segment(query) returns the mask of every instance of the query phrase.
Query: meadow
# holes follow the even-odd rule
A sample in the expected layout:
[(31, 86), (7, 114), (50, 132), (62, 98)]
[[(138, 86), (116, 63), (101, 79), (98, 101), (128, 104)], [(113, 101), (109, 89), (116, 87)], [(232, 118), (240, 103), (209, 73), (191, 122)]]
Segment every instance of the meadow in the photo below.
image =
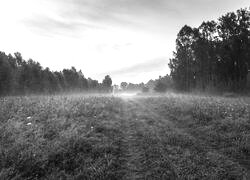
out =
[(250, 179), (250, 98), (244, 97), (233, 98), (176, 94), (172, 94), (148, 96), (122, 96), (100, 95), (79, 95), (30, 96), (18, 97), (0, 97), (0, 179), (59, 179), (63, 180), (70, 179), (80, 180), (89, 179), (106, 179), (110, 180), (121, 179), (241, 179)]

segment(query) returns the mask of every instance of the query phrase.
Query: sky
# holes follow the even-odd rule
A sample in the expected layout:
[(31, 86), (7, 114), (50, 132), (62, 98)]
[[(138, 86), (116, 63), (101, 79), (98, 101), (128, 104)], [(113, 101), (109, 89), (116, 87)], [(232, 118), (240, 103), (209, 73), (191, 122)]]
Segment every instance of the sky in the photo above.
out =
[(66, 68), (76, 67), (77, 71), (81, 69), (85, 76), (102, 81), (105, 75), (110, 75), (114, 83), (118, 84), (124, 81), (135, 83), (146, 82), (151, 79), (155, 79), (169, 73), (168, 63), (175, 49), (175, 42), (178, 31), (186, 24), (197, 28), (203, 21), (214, 20), (226, 13), (250, 6), (249, 0), (140, 0), (0, 0), (0, 50), (8, 54), (16, 52), (20, 52), (25, 60), (30, 58), (38, 62), (44, 67), (48, 67), (54, 71), (60, 71)]

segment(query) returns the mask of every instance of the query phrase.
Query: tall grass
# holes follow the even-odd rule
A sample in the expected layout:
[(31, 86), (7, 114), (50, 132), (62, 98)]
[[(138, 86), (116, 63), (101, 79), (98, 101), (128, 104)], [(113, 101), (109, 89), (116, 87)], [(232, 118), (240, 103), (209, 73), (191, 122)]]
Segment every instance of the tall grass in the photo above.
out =
[(169, 94), (164, 96), (138, 97), (117, 97), (97, 95), (93, 96), (75, 95), (18, 97), (8, 97), (0, 99), (0, 179), (244, 179), (248, 179), (250, 167), (250, 98), (231, 98)]

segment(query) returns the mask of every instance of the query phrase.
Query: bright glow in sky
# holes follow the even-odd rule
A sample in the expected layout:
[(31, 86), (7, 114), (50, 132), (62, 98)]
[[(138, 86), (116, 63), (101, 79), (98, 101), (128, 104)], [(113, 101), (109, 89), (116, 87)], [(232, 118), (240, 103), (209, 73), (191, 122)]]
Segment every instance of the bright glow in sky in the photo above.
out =
[(0, 50), (9, 53), (20, 52), (25, 59), (31, 58), (36, 61), (40, 62), (43, 67), (48, 67), (53, 70), (60, 70), (74, 66), (79, 70), (80, 68), (85, 76), (101, 81), (105, 75), (110, 74), (114, 82), (118, 84), (123, 81), (138, 83), (147, 81), (169, 73), (168, 65), (168, 60), (175, 49), (175, 42), (176, 36), (181, 27), (187, 24), (193, 26), (198, 26), (203, 20), (215, 20), (223, 14), (229, 11), (234, 11), (240, 8), (249, 7), (249, 0), (170, 0), (0, 0)]

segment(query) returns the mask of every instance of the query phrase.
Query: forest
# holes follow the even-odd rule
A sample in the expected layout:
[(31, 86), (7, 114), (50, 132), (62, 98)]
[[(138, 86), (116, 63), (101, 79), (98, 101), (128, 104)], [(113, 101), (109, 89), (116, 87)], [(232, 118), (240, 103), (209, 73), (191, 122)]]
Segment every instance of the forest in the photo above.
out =
[(105, 76), (105, 77), (102, 83), (100, 83), (96, 80), (90, 78), (86, 79), (81, 70), (78, 72), (74, 66), (70, 69), (64, 69), (60, 72), (56, 71), (54, 72), (47, 68), (43, 68), (39, 63), (32, 60), (25, 61), (22, 57), (20, 53), (14, 53), (14, 58), (11, 54), (7, 55), (3, 52), (0, 52), (0, 95), (12, 95), (35, 94), (42, 94), (40, 93), (51, 94), (61, 92), (71, 92), (90, 91), (88, 90), (95, 91), (108, 92), (111, 90), (112, 80), (109, 75)]
[(7, 95), (14, 95), (37, 94), (53, 94), (57, 93), (80, 92), (88, 92), (107, 93), (112, 91), (112, 88), (120, 89), (120, 91), (140, 91), (147, 92), (149, 91), (164, 92), (168, 89), (172, 88), (172, 78), (168, 75), (163, 77), (159, 76), (159, 78), (155, 80), (149, 80), (146, 84), (142, 83), (137, 84), (133, 83), (121, 82), (120, 87), (117, 85), (112, 85), (112, 80), (110, 76), (106, 75), (101, 83), (96, 80), (89, 78), (85, 77), (81, 70), (77, 71), (75, 67), (71, 67), (71, 69), (64, 69), (61, 71), (52, 71), (48, 68), (44, 68), (37, 62), (31, 59), (27, 61), (23, 59), (21, 53), (14, 53), (14, 57), (11, 54), (7, 55), (3, 52), (0, 52), (0, 95), (4, 96)]
[(171, 70), (171, 76), (175, 84), (175, 88), (181, 90), (190, 91), (195, 89), (203, 91), (211, 91), (215, 90), (240, 92), (244, 91), (248, 88), (248, 80), (247, 78), (250, 67), (250, 13), (249, 9), (241, 9), (236, 12), (230, 12), (222, 16), (216, 21), (210, 21), (204, 22), (197, 28), (193, 28), (187, 25), (181, 28), (177, 36), (176, 43), (176, 51), (175, 51), (172, 59), (170, 59), (169, 66)]

